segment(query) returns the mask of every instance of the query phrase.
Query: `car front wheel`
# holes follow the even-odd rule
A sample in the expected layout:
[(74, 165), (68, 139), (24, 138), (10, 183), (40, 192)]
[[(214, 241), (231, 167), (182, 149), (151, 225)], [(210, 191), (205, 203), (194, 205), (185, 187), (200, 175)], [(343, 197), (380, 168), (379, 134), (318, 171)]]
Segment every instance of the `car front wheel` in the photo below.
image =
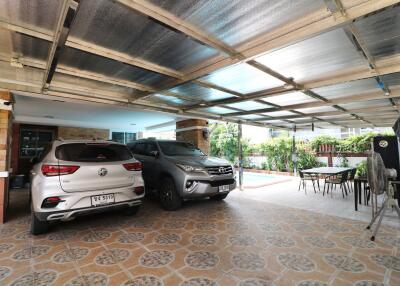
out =
[(162, 182), (162, 184), (159, 191), (159, 196), (162, 207), (167, 210), (172, 211), (176, 210), (180, 208), (182, 204), (182, 199), (179, 195), (176, 189), (174, 181), (170, 178), (165, 178)]

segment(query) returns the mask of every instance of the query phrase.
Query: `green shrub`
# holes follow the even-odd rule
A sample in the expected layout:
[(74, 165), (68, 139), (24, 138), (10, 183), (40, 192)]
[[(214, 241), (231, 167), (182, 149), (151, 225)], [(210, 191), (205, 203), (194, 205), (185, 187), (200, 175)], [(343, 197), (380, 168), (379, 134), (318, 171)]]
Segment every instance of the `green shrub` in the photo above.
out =
[(311, 148), (314, 152), (318, 152), (321, 145), (326, 144), (331, 145), (336, 147), (334, 148), (338, 147), (339, 143), (339, 139), (336, 138), (328, 135), (320, 135), (322, 136), (318, 136), (311, 140), (310, 145), (311, 143)]
[(367, 161), (365, 160), (361, 162), (357, 165), (356, 174), (356, 176), (361, 177), (365, 177), (367, 174)]
[[(261, 145), (262, 154), (266, 156), (266, 162), (263, 163), (262, 168), (267, 170), (284, 171), (293, 171), (294, 164), (292, 156), (293, 148), (293, 140), (290, 138), (275, 138), (268, 141)], [(300, 141), (296, 141), (297, 165), (297, 169), (304, 169), (309, 168), (316, 167), (321, 165), (317, 160), (315, 153), (310, 150), (309, 144)]]

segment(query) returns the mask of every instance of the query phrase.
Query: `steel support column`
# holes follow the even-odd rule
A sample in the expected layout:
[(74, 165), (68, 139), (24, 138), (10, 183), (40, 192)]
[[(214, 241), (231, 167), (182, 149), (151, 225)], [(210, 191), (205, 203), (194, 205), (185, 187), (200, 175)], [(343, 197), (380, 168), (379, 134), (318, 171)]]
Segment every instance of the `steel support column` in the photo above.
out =
[(243, 156), (242, 139), (242, 124), (240, 123), (238, 123), (238, 150), (239, 168), (239, 189), (242, 190), (243, 184)]

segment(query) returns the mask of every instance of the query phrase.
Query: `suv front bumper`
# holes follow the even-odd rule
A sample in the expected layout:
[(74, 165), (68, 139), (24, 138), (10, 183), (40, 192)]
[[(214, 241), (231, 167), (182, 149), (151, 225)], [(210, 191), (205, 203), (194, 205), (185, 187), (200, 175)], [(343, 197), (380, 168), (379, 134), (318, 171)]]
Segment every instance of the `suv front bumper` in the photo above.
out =
[[(229, 179), (215, 180), (202, 180), (188, 179), (193, 181), (195, 185), (192, 189), (184, 187), (183, 198), (189, 199), (192, 198), (197, 198), (213, 196), (215, 195), (228, 193), (236, 188), (236, 180), (233, 178), (227, 178)], [(220, 186), (229, 186), (227, 190), (220, 191)]]

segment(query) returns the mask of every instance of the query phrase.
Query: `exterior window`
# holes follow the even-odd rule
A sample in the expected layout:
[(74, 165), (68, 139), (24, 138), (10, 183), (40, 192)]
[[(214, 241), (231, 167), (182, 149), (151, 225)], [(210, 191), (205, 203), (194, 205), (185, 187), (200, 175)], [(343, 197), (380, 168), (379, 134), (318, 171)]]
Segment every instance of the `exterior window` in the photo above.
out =
[(124, 144), (125, 143), (124, 136), (124, 132), (112, 132), (112, 141)]
[(125, 135), (125, 144), (131, 143), (132, 142), (136, 140), (136, 133), (130, 133), (126, 132)]
[(136, 133), (124, 132), (112, 132), (112, 141), (124, 144), (127, 144), (136, 140)]
[(20, 151), (19, 149), (20, 158), (28, 158), (41, 157), (42, 153), (48, 148), (53, 139), (54, 135), (52, 131), (32, 130), (22, 129), (20, 133)]

